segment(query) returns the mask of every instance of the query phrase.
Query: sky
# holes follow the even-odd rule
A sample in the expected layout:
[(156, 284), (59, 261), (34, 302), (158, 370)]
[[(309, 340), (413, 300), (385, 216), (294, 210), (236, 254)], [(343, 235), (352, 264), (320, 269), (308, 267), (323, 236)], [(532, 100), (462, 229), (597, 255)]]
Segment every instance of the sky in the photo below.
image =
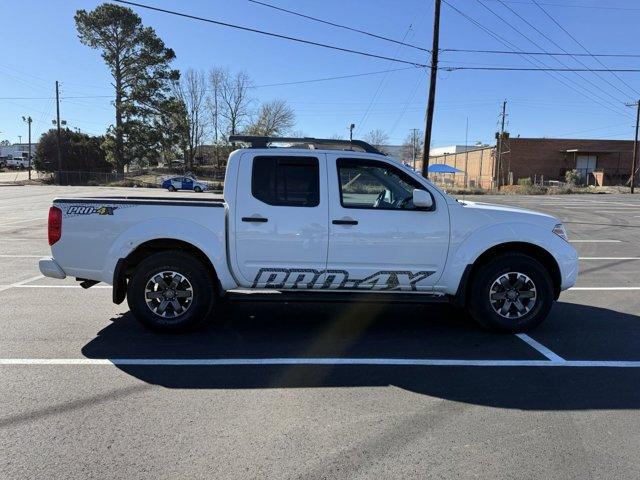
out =
[[(284, 99), (296, 110), (296, 131), (315, 137), (348, 136), (348, 125), (355, 122), (354, 138), (362, 138), (373, 129), (385, 130), (391, 144), (401, 144), (412, 128), (423, 129), (429, 72), (409, 65), (316, 47), (132, 7), (177, 55), (173, 68), (209, 71), (213, 66), (246, 71), (253, 81), (255, 104), (275, 99)], [(633, 139), (635, 108), (624, 105), (640, 99), (640, 73), (576, 72), (441, 70), (438, 74), (432, 146), (494, 141), (502, 101), (507, 100), (507, 129), (512, 136), (537, 137)], [(21, 116), (32, 116), (32, 142), (50, 127), (55, 116), (54, 81), (60, 81), (61, 117), (69, 126), (91, 134), (102, 134), (113, 121), (111, 77), (98, 52), (79, 42), (73, 18), (76, 9), (93, 9), (102, 2), (87, 0), (0, 0), (3, 46), (0, 50), (0, 140), (27, 141), (27, 127)], [(445, 49), (509, 50), (584, 53), (628, 54), (640, 52), (634, 40), (640, 15), (640, 4), (634, 0), (538, 0), (551, 18), (530, 0), (446, 0), (441, 6), (440, 67), (532, 67), (532, 61), (538, 66), (593, 68), (640, 68), (640, 58), (599, 58), (604, 67), (591, 57), (525, 57), (517, 55), (450, 52)], [(328, 44), (422, 64), (429, 63), (429, 53), (294, 16), (243, 0), (138, 0), (153, 6)], [(430, 49), (432, 38), (434, 0), (263, 0), (274, 5)], [(361, 74), (351, 78), (274, 86), (268, 85)], [(457, 12), (452, 6), (492, 32), (500, 41)], [(577, 44), (558, 24), (582, 44)]]

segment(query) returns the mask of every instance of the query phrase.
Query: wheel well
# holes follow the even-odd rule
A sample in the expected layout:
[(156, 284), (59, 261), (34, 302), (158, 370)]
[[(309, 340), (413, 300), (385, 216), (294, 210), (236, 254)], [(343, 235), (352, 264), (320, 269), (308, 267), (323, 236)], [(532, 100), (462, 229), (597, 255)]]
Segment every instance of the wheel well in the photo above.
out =
[(211, 276), (219, 292), (221, 288), (215, 269), (210, 260), (204, 252), (195, 246), (187, 242), (175, 239), (155, 239), (141, 244), (137, 247), (125, 258), (119, 260), (114, 273), (113, 290), (113, 302), (119, 304), (124, 300), (126, 295), (127, 282), (138, 264), (149, 255), (163, 251), (172, 250), (178, 250), (190, 254), (201, 261)]
[(464, 288), (458, 293), (464, 298), (460, 298), (466, 305), (466, 297), (469, 291), (469, 287), (472, 283), (475, 275), (481, 266), (483, 266), (496, 256), (507, 253), (521, 253), (530, 256), (538, 261), (549, 271), (552, 281), (554, 289), (554, 295), (557, 300), (560, 293), (561, 281), (561, 275), (559, 267), (556, 261), (548, 251), (536, 245), (524, 242), (509, 242), (494, 246), (482, 253), (470, 267), (466, 275), (466, 281), (464, 281)]

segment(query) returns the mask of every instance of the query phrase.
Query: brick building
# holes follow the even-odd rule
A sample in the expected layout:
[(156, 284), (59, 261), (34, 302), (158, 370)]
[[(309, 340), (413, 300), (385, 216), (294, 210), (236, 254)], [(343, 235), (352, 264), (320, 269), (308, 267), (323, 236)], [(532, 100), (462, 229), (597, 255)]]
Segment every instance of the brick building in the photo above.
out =
[(517, 183), (518, 179), (527, 178), (548, 181), (563, 181), (567, 170), (578, 169), (585, 184), (625, 185), (630, 175), (633, 152), (633, 141), (625, 140), (556, 139), (538, 138), (510, 138), (503, 144), (502, 169), (497, 164), (496, 146), (482, 147), (463, 152), (443, 155), (430, 156), (430, 163), (447, 164), (464, 172), (438, 179), (455, 186), (475, 186), (483, 188), (495, 187), (500, 176), (500, 183)]

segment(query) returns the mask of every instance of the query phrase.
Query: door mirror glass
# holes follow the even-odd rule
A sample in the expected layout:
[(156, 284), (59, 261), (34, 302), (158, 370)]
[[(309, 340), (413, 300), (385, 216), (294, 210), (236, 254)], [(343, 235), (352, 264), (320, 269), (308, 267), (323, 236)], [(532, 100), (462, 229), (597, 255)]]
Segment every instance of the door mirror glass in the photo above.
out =
[(433, 205), (433, 201), (429, 192), (423, 190), (417, 189), (413, 189), (413, 205), (418, 208), (431, 208)]

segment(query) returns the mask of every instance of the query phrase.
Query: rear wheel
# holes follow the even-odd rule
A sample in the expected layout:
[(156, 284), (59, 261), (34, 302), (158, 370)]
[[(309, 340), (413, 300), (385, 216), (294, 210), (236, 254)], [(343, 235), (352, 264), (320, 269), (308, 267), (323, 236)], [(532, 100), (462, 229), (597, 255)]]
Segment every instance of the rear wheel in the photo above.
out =
[(138, 320), (148, 327), (157, 330), (174, 332), (187, 330), (207, 318), (214, 304), (214, 281), (202, 262), (190, 255), (177, 251), (168, 251), (154, 254), (145, 259), (136, 268), (127, 288), (127, 299), (131, 311)]
[(491, 330), (507, 332), (522, 332), (533, 328), (541, 323), (547, 316), (553, 303), (554, 295), (553, 283), (549, 274), (543, 265), (535, 259), (524, 254), (514, 253), (499, 256), (479, 268), (472, 280), (467, 308), (471, 316), (484, 327)]
[(175, 192), (176, 190), (176, 188), (172, 185), (168, 187), (168, 190), (171, 192)]

